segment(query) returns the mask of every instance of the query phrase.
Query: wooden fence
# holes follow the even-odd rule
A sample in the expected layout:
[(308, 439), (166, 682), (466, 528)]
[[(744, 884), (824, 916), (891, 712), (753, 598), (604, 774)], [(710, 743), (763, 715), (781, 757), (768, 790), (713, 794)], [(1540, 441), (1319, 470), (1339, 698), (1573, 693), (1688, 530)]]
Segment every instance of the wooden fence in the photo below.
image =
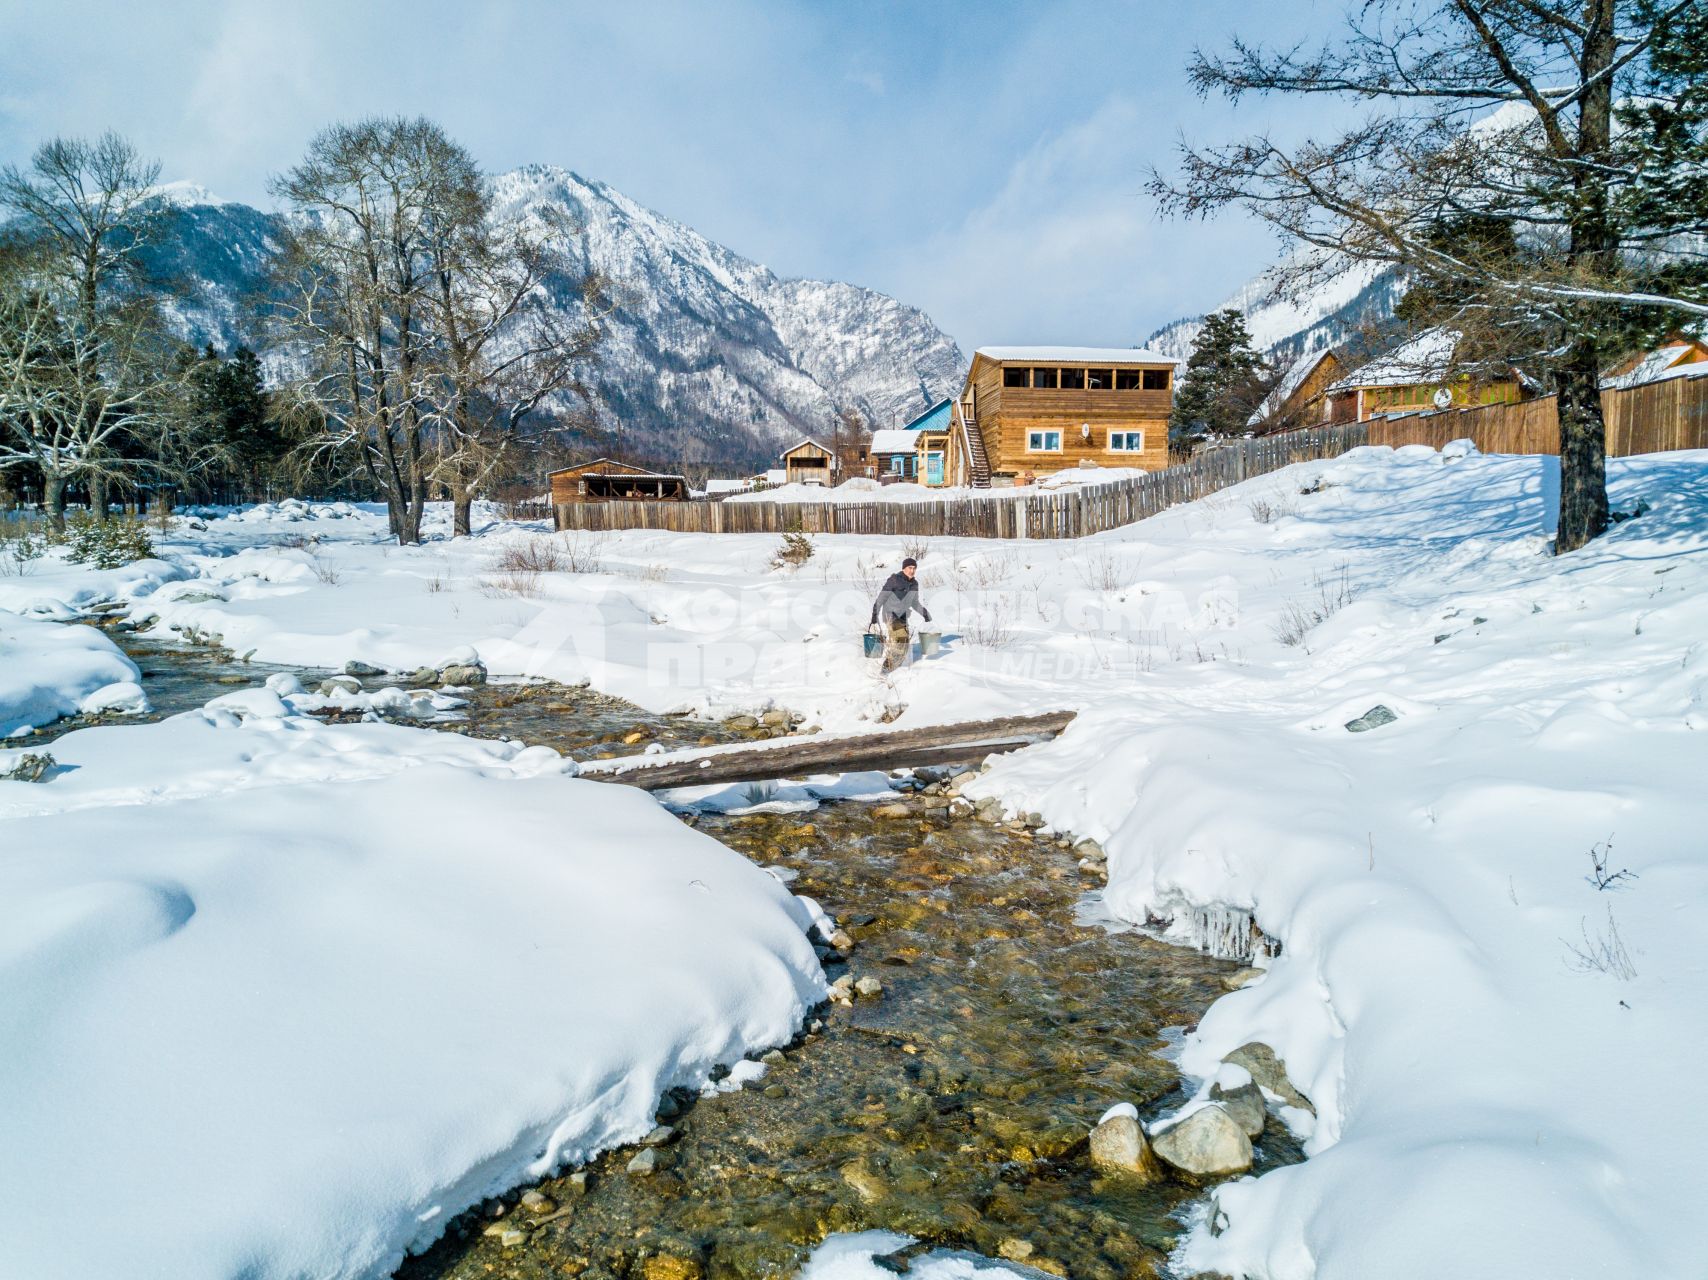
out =
[[(1368, 422), (1370, 444), (1391, 445), (1422, 444), (1437, 448), (1453, 439), (1470, 438), (1483, 453), (1558, 455), (1559, 429), (1556, 396), (1547, 396), (1527, 401), (1416, 415)], [(1708, 447), (1708, 377), (1666, 379), (1630, 389), (1605, 391), (1601, 399), (1607, 423), (1607, 454), (1612, 457)]]
[(910, 537), (943, 536), (995, 538), (1078, 538), (1133, 523), (1171, 507), (1298, 462), (1333, 457), (1368, 441), (1365, 423), (1317, 428), (1233, 443), (1199, 455), (1189, 462), (1143, 475), (1053, 492), (1009, 495), (1000, 490), (943, 501), (850, 503), (694, 502), (613, 502), (560, 504), (555, 511), (559, 530), (605, 531), (645, 529), (698, 533), (780, 533), (797, 529), (810, 534), (837, 533)]

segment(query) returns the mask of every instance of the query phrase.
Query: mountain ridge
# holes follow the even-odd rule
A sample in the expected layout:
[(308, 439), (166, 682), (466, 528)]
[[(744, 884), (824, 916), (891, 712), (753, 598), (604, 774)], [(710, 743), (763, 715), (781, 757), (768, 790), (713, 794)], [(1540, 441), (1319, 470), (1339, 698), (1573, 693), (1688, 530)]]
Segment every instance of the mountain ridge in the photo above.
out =
[[(619, 305), (606, 322), (606, 338), (586, 378), (597, 418), (588, 446), (655, 460), (750, 469), (763, 466), (798, 437), (829, 431), (844, 411), (857, 412), (876, 428), (905, 420), (957, 389), (967, 364), (957, 345), (923, 312), (883, 293), (844, 282), (786, 278), (602, 183), (554, 165), (530, 164), (491, 178), (495, 217), (526, 219), (566, 213), (583, 231), (564, 246), (577, 271), (598, 270), (615, 281)], [(181, 339), (229, 348), (241, 341), (265, 354), (271, 345), (247, 303), (260, 294), (285, 216), (213, 196), (190, 182), (177, 182), (162, 188), (161, 233), (148, 250), (149, 271), (184, 288), (167, 306), (168, 321)], [(550, 304), (572, 313), (581, 303), (573, 279), (547, 281)]]

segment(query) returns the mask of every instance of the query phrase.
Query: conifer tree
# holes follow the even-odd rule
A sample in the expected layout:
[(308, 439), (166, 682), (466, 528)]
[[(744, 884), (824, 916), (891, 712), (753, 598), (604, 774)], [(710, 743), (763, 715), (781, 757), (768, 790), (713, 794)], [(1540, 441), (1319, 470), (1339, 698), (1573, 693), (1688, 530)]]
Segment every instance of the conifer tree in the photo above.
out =
[(1242, 313), (1229, 309), (1208, 315), (1198, 333), (1175, 397), (1169, 424), (1172, 436), (1230, 435), (1245, 430), (1252, 414), (1271, 386), (1270, 371), (1262, 356), (1254, 349)]

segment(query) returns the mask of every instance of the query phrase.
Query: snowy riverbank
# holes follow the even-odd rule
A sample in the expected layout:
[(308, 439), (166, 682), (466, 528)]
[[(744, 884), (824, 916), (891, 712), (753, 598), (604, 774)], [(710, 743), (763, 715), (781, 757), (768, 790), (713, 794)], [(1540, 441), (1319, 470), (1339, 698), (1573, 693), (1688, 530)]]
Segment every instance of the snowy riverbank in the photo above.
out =
[[(799, 570), (770, 569), (776, 538), (646, 533), (556, 538), (489, 520), (476, 538), (395, 549), (373, 509), (282, 506), (211, 519), (159, 541), (160, 560), (100, 575), (49, 558), (24, 578), (0, 579), (0, 608), (52, 617), (113, 598), (133, 617), (285, 663), (338, 667), (350, 659), (407, 671), (472, 646), (493, 674), (583, 680), (654, 710), (752, 711), (781, 704), (826, 727), (923, 723), (1073, 707), (1081, 717), (1060, 740), (1002, 761), (973, 788), (1106, 845), (1111, 872), (1103, 908), (1130, 922), (1158, 918), (1187, 940), (1207, 916), (1253, 920), (1284, 948), (1261, 981), (1218, 1002), (1183, 1051), (1186, 1070), (1207, 1076), (1223, 1053), (1254, 1039), (1274, 1046), (1317, 1111), (1307, 1164), (1221, 1186), (1180, 1265), (1271, 1280), (1701, 1274), (1693, 1222), (1696, 1153), (1708, 1129), (1666, 1089), (1708, 1051), (1708, 979), (1689, 923), (1708, 901), (1708, 860), (1700, 850), (1708, 711), (1708, 455), (1674, 454), (1610, 462), (1615, 507), (1649, 510), (1578, 554), (1547, 554), (1556, 473), (1550, 459), (1458, 457), (1415, 448), (1298, 465), (1113, 534), (1068, 544), (820, 538)], [(873, 591), (903, 553), (921, 551), (924, 598), (945, 641), (941, 655), (880, 679), (857, 650)], [(1596, 847), (1629, 876), (1601, 890), (1588, 881)], [(1359, 733), (1345, 728), (1379, 705), (1395, 717)], [(575, 783), (482, 782), (511, 794)], [(775, 1017), (801, 995), (779, 985)]]

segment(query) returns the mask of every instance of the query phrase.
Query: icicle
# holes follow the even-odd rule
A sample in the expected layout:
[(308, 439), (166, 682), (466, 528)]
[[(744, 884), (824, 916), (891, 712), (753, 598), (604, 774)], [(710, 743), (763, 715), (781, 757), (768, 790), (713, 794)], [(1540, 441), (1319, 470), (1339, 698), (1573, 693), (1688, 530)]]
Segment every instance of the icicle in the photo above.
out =
[(1258, 958), (1272, 958), (1280, 954), (1280, 943), (1260, 929), (1249, 910), (1214, 904), (1189, 908), (1183, 922), (1177, 915), (1174, 928), (1184, 933), (1188, 945), (1215, 957), (1249, 963)]

